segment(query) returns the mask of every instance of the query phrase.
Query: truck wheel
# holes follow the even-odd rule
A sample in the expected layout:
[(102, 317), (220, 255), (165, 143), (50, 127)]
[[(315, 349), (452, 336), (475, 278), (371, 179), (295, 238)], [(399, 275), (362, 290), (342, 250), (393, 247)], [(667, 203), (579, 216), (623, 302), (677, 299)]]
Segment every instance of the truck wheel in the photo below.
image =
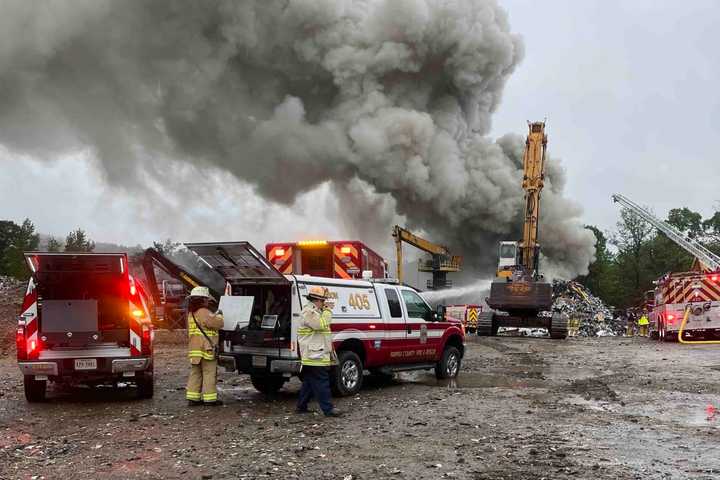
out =
[(285, 377), (274, 375), (268, 376), (251, 376), (251, 382), (254, 388), (259, 392), (268, 395), (277, 393), (282, 388), (286, 381)]
[(436, 378), (440, 379), (455, 378), (459, 373), (461, 362), (461, 356), (459, 350), (453, 346), (447, 346), (444, 351), (441, 360), (436, 364), (435, 369)]
[(137, 395), (139, 399), (149, 399), (153, 397), (154, 393), (154, 376), (152, 372), (138, 372), (139, 377), (136, 382), (137, 391)]
[(481, 312), (478, 317), (477, 330), (477, 336), (492, 336), (496, 335), (497, 331), (497, 327), (493, 327), (494, 312), (490, 311), (491, 312)]
[(24, 375), (24, 391), (27, 402), (43, 402), (46, 398), (47, 381), (43, 380), (35, 380), (33, 376), (29, 375)]
[(361, 389), (363, 381), (363, 373), (364, 369), (360, 357), (353, 351), (346, 350), (338, 353), (338, 364), (334, 369), (331, 384), (331, 388), (334, 394), (338, 396), (348, 396), (353, 395)]
[(553, 339), (563, 339), (567, 338), (568, 334), (568, 318), (565, 314), (554, 313), (551, 318), (551, 323), (549, 331), (550, 337)]

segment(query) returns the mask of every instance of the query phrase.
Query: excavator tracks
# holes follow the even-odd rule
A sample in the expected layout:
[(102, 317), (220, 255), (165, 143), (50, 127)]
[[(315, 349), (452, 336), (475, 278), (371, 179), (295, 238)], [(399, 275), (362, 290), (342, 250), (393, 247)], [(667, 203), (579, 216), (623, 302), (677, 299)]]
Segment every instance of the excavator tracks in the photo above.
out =
[(558, 313), (553, 313), (550, 324), (549, 332), (551, 339), (563, 339), (567, 338), (568, 334), (568, 316), (564, 314)]

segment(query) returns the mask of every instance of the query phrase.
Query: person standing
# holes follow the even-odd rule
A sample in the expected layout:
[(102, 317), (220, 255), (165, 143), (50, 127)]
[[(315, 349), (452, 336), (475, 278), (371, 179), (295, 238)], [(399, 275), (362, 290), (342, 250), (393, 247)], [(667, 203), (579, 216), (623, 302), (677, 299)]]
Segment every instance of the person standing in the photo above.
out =
[(224, 324), (222, 312), (212, 313), (211, 308), (215, 309), (215, 301), (210, 294), (207, 287), (199, 286), (192, 289), (189, 299), (188, 312), (188, 335), (189, 339), (188, 352), (191, 368), (187, 384), (186, 397), (190, 406), (205, 405), (215, 406), (223, 404), (218, 398), (216, 386), (217, 368), (217, 359), (216, 348), (218, 344), (219, 336), (218, 331)]
[(640, 336), (648, 336), (649, 322), (649, 321), (646, 310), (645, 312), (644, 310), (642, 316), (638, 319), (639, 335)]
[(327, 288), (316, 286), (312, 286), (306, 296), (308, 301), (302, 310), (298, 333), (298, 340), (301, 359), (301, 372), (302, 384), (297, 405), (297, 413), (308, 413), (308, 403), (314, 396), (325, 416), (339, 417), (341, 413), (335, 409), (331, 401), (331, 395), (329, 377), (331, 366), (336, 363), (336, 356), (333, 349), (331, 328), (332, 318), (331, 310), (327, 304), (328, 294)]

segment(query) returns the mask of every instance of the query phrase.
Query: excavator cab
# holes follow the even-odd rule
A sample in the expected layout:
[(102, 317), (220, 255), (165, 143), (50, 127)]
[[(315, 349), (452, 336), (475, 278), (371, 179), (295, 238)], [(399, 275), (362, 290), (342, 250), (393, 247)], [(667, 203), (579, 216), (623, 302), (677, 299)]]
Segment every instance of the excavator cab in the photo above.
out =
[(513, 272), (517, 267), (518, 263), (518, 242), (510, 241), (504, 241), (499, 243), (499, 260), (497, 272), (497, 277), (506, 278), (506, 279), (511, 277)]

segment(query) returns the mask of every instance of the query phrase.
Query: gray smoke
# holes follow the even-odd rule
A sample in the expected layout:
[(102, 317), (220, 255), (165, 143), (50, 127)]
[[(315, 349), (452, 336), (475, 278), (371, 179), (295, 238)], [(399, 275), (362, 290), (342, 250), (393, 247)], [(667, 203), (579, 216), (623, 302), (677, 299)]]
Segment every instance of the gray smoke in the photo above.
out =
[[(4, 0), (0, 22), (0, 143), (14, 150), (43, 158), (90, 147), (100, 162), (109, 184), (160, 197), (167, 186), (167, 158), (185, 162), (197, 169), (226, 170), (249, 184), (266, 200), (289, 205), (301, 194), (329, 181), (339, 201), (335, 213), (351, 235), (387, 242), (391, 224), (399, 219), (465, 254), (470, 268), (491, 271), (496, 261), (496, 240), (517, 238), (523, 202), (521, 180), (522, 136), (487, 139), (492, 113), (499, 105), (504, 84), (524, 54), (521, 39), (510, 32), (507, 16), (494, 0), (283, 0), (198, 2), (194, 0), (57, 0), (50, 2)], [(593, 254), (594, 237), (578, 224), (579, 207), (562, 196), (564, 173), (555, 159), (550, 160), (540, 231), (548, 269), (563, 277), (585, 272)], [(190, 194), (197, 182), (181, 182)]]

